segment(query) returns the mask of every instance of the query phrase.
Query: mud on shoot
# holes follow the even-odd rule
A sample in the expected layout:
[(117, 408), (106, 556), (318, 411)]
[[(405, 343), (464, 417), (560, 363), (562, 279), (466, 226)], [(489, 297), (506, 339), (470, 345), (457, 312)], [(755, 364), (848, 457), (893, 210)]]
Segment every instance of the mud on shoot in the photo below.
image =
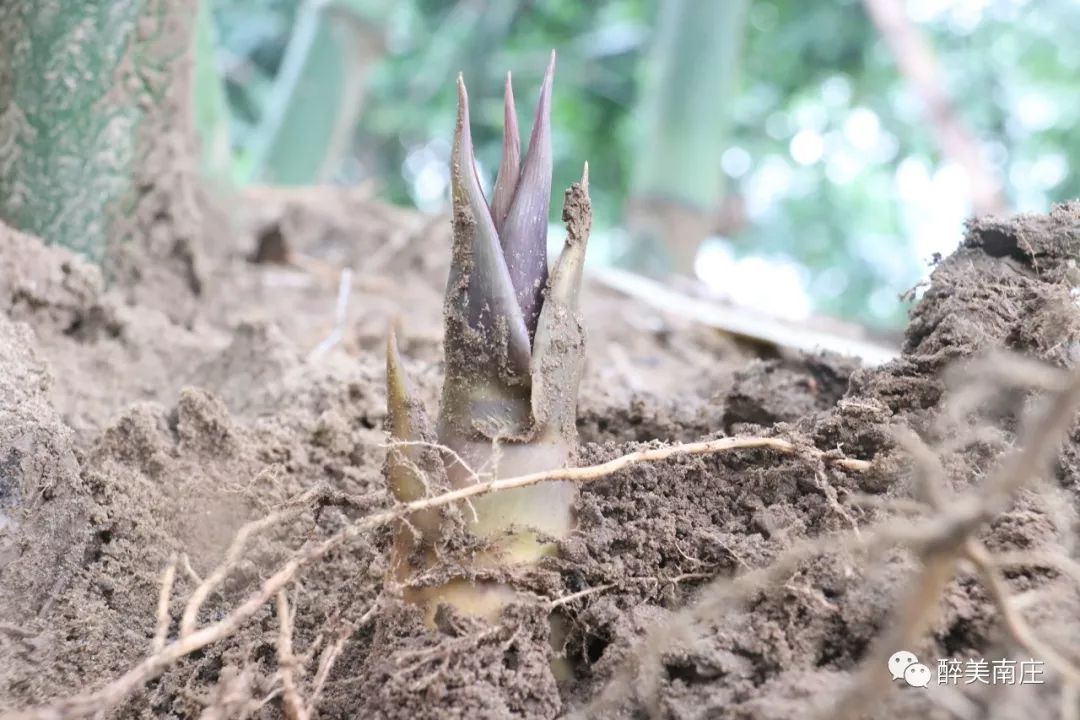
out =
[[(465, 83), (458, 78), (458, 114), (452, 158), (453, 250), (444, 303), (445, 377), (437, 421), (432, 429), (420, 404), (414, 400), (401, 367), (394, 332), (390, 334), (387, 357), (388, 423), (393, 445), (387, 457), (386, 477), (393, 494), (402, 502), (417, 500), (442, 483), (458, 489), (476, 483), (480, 474), (502, 478), (560, 468), (572, 464), (577, 445), (576, 420), (577, 395), (584, 357), (584, 335), (578, 312), (579, 289), (591, 219), (587, 164), (580, 182), (566, 190), (562, 216), (568, 232), (565, 246), (549, 274), (546, 248), (552, 172), (550, 109), (555, 57), (553, 53), (543, 80), (528, 148), (522, 159), (510, 76), (506, 82), (503, 156), (490, 204), (483, 193), (474, 156)], [(484, 543), (485, 550), (472, 559), (473, 567), (433, 586), (417, 587), (409, 581), (438, 566), (444, 519), (437, 511), (414, 514), (397, 529), (393, 557), (395, 579), (405, 585), (406, 598), (423, 606), (431, 619), (438, 604), (447, 603), (467, 613), (493, 618), (515, 593), (503, 582), (474, 579), (481, 571), (531, 563), (556, 551), (555, 543), (573, 529), (574, 484), (554, 481), (479, 497), (464, 514), (467, 531)]]

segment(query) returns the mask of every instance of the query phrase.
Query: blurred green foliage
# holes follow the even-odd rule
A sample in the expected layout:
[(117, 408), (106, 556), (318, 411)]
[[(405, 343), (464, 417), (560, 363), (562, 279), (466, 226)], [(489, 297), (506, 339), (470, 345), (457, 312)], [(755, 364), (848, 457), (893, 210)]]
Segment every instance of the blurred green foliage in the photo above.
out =
[[(857, 0), (811, 3), (800, 0), (753, 0), (738, 89), (728, 104), (731, 146), (721, 167), (747, 218), (730, 237), (738, 255), (756, 254), (796, 261), (816, 310), (891, 328), (901, 322), (905, 309), (897, 296), (922, 278), (929, 256), (955, 247), (966, 211), (963, 177), (945, 162), (914, 96)], [(500, 150), (502, 79), (512, 69), (525, 140), (543, 67), (551, 47), (559, 52), (553, 115), (556, 188), (567, 187), (588, 159), (598, 229), (619, 228), (634, 166), (639, 120), (634, 113), (655, 16), (664, 0), (389, 0), (383, 3), (387, 53), (374, 70), (352, 152), (336, 174), (341, 183), (376, 178), (387, 198), (431, 210), (445, 207), (457, 71), (463, 71), (473, 99), (474, 134), (483, 171), (493, 178)], [(1072, 31), (1080, 25), (1080, 4), (1067, 0), (908, 0), (906, 8), (935, 46), (956, 105), (984, 147), (1016, 210), (1046, 210), (1049, 203), (1080, 195), (1080, 175), (1074, 165), (1080, 151), (1080, 126), (1073, 122), (1080, 102), (1080, 48)], [(249, 162), (252, 134), (266, 106), (297, 11), (298, 0), (213, 0), (221, 43), (217, 60), (226, 80), (234, 151), (239, 163)]]
[(371, 0), (327, 0), (305, 4), (290, 29), (288, 45), (275, 74), (272, 89), (261, 109), (258, 126), (250, 143), (251, 181), (295, 186), (326, 182), (337, 169), (343, 157), (351, 152), (354, 128), (362, 110), (368, 77), (382, 56), (383, 12), (373, 8)]

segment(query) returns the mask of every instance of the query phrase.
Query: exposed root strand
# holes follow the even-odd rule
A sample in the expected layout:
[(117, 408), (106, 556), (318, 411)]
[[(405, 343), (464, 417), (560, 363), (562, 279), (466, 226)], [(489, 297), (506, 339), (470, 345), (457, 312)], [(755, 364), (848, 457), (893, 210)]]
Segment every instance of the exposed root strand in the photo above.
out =
[(159, 652), (164, 646), (171, 621), (169, 609), (178, 562), (178, 558), (174, 553), (162, 575), (157, 608), (157, 620), (155, 634), (151, 646), (151, 653)]
[(862, 460), (836, 458), (814, 448), (803, 447), (779, 438), (751, 437), (733, 437), (701, 442), (668, 446), (634, 452), (597, 465), (556, 470), (487, 481), (366, 515), (330, 536), (302, 548), (273, 572), (261, 585), (219, 620), (199, 627), (197, 622), (200, 609), (238, 563), (249, 539), (255, 534), (303, 513), (328, 494), (324, 489), (314, 488), (298, 496), (283, 509), (246, 524), (238, 531), (219, 566), (194, 589), (182, 615), (179, 636), (153, 652), (132, 668), (99, 689), (70, 696), (47, 705), (1, 714), (0, 720), (68, 720), (93, 716), (115, 706), (180, 659), (228, 637), (294, 581), (303, 568), (321, 559), (337, 547), (375, 528), (400, 519), (417, 511), (448, 505), (493, 492), (554, 480), (566, 480), (584, 483), (603, 478), (638, 464), (660, 462), (678, 457), (714, 454), (740, 450), (763, 449), (824, 462), (831, 466), (857, 472), (868, 470), (872, 463)]
[(285, 715), (288, 720), (309, 720), (310, 713), (306, 704), (300, 695), (296, 682), (295, 673), (299, 666), (297, 659), (293, 652), (292, 640), (294, 619), (291, 613), (285, 590), (281, 588), (276, 595), (276, 606), (279, 623), (279, 633), (277, 643), (277, 655), (282, 691), (282, 702)]

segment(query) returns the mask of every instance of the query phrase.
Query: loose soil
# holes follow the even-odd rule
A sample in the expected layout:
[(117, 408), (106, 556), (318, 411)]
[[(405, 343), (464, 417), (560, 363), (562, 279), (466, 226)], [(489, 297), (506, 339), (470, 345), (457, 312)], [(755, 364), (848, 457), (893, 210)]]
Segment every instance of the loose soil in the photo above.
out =
[[(743, 434), (783, 437), (810, 451), (793, 455), (751, 450), (638, 465), (581, 487), (577, 533), (522, 583), (538, 600), (512, 607), (495, 627), (448, 612), (433, 632), (383, 584), (390, 529), (363, 534), (305, 570), (289, 592), (299, 687), (308, 694), (324, 647), (343, 643), (316, 707), (321, 718), (553, 718), (574, 713), (601, 718), (803, 718), (843, 694), (919, 567), (911, 553), (891, 547), (867, 554), (844, 543), (862, 528), (909, 511), (920, 480), (896, 438), (913, 429), (940, 458), (949, 492), (976, 489), (1016, 441), (1030, 394), (1001, 390), (963, 405), (949, 398), (971, 397), (972, 375), (954, 368), (995, 349), (1014, 350), (1063, 368), (1079, 361), (1080, 205), (1065, 205), (1046, 215), (974, 222), (958, 252), (940, 263), (911, 317), (900, 358), (878, 369), (834, 356), (780, 355), (762, 360), (734, 340), (589, 285), (582, 306), (590, 343), (579, 411), (582, 465), (661, 444)], [(0, 712), (100, 687), (151, 651), (162, 571), (177, 560), (169, 634), (174, 637), (188, 594), (220, 562), (237, 529), (314, 487), (325, 487), (324, 500), (255, 537), (199, 618), (218, 620), (300, 547), (390, 504), (381, 476), (385, 445), (384, 345), (387, 326), (399, 318), (406, 367), (432, 410), (441, 380), (441, 299), (449, 251), (449, 222), (385, 206), (361, 190), (263, 191), (233, 201), (237, 223), (199, 257), (200, 295), (187, 297), (182, 282), (136, 293), (106, 290), (97, 270), (66, 251), (0, 226)], [(271, 602), (234, 634), (178, 661), (111, 712), (117, 718), (283, 718), (277, 618)], [(1073, 554), (1080, 490), (1080, 431), (1074, 430), (1049, 482), (1025, 491), (980, 537), (990, 550)], [(1061, 681), (1048, 669), (1045, 683), (1008, 687), (963, 682), (945, 693), (898, 687), (874, 705), (874, 717), (1058, 717)], [(964, 568), (942, 597), (929, 633), (913, 651), (923, 658), (1029, 658), (1008, 640), (985, 588)], [(1080, 644), (1076, 587), (1062, 574), (1022, 565), (1006, 575), (1037, 632), (1067, 653)], [(811, 538), (837, 538), (779, 578), (721, 604), (724, 580), (770, 565)], [(555, 678), (546, 601), (578, 594), (558, 607), (570, 677)], [(342, 339), (327, 350), (319, 345), (335, 330), (338, 283), (345, 266), (353, 270)], [(865, 473), (827, 462), (836, 456), (874, 461)], [(719, 610), (688, 623), (686, 609), (705, 604)], [(983, 391), (996, 387), (993, 377), (975, 377)], [(618, 702), (592, 705), (606, 690)], [(179, 322), (174, 307), (197, 308)]]

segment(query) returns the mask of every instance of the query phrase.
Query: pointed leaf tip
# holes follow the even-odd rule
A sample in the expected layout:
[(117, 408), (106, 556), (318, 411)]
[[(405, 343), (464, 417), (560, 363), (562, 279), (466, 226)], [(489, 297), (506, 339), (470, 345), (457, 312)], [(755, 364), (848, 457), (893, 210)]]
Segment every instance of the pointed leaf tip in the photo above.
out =
[(496, 181), (492, 206), (492, 213), (497, 232), (501, 233), (518, 185), (520, 173), (520, 137), (512, 86), (511, 75), (508, 71), (505, 86), (504, 113), (504, 135), (502, 160)]
[[(387, 336), (387, 422), (391, 443), (386, 455), (384, 469), (388, 488), (399, 502), (409, 502), (421, 499), (429, 493), (429, 482), (440, 486), (445, 480), (445, 471), (439, 453), (429, 445), (434, 439), (421, 403), (414, 399), (400, 357), (397, 338), (401, 332), (396, 319), (390, 326)], [(439, 536), (441, 525), (439, 512), (435, 509), (412, 512), (408, 517), (408, 533), (399, 534), (399, 538), (408, 538), (408, 546), (412, 548), (413, 543), (430, 544)]]
[(462, 166), (462, 157), (468, 158), (468, 166), (471, 166), (472, 149), (467, 91), (462, 74), (459, 73), (457, 80), (458, 98), (457, 115), (455, 128), (451, 162), (452, 168), (452, 190), (454, 203), (468, 204), (468, 199), (465, 195), (465, 170)]
[[(411, 400), (409, 388), (401, 364), (397, 341), (396, 323), (392, 323), (388, 330), (386, 356), (387, 428), (392, 441), (407, 442), (421, 440), (422, 428), (418, 426), (419, 420)], [(422, 497), (423, 489), (410, 466), (412, 452), (407, 448), (392, 447), (386, 458), (386, 472), (389, 488), (400, 501), (408, 502)]]
[(389, 431), (392, 437), (399, 440), (411, 440), (416, 430), (413, 426), (408, 384), (401, 365), (397, 339), (398, 330), (396, 322), (391, 324), (388, 332), (386, 356), (387, 405)]
[(547, 231), (550, 203), (552, 168), (551, 127), (550, 122), (552, 90), (555, 58), (553, 53), (543, 79), (527, 152), (524, 158), (516, 191), (500, 235), (500, 241), (508, 264), (516, 295), (529, 330), (530, 338), (534, 334), (543, 299), (543, 293), (548, 274), (547, 257)]
[(459, 73), (457, 77), (458, 104), (457, 111), (457, 123), (459, 129), (468, 124), (468, 97), (467, 90), (462, 73)]

